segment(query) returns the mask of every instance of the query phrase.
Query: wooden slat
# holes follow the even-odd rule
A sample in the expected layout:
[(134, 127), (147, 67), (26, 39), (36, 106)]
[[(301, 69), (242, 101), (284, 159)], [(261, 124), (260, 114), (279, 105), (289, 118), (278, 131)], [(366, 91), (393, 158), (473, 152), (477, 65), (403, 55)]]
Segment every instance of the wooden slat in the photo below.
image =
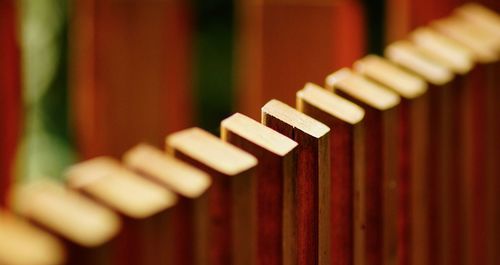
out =
[(444, 219), (443, 206), (445, 194), (445, 169), (444, 164), (446, 145), (447, 140), (445, 132), (449, 121), (444, 117), (448, 110), (445, 102), (449, 103), (446, 98), (446, 90), (443, 86), (448, 84), (452, 79), (453, 73), (447, 68), (426, 56), (421, 48), (407, 41), (401, 41), (389, 45), (385, 51), (386, 57), (403, 68), (423, 78), (430, 84), (427, 95), (422, 99), (428, 108), (427, 117), (425, 118), (426, 126), (422, 143), (424, 154), (423, 168), (425, 189), (414, 199), (420, 199), (424, 205), (422, 210), (425, 211), (425, 226), (415, 242), (415, 252), (411, 260), (416, 264), (443, 263), (445, 258), (445, 250), (450, 242), (446, 240), (443, 230)]
[(262, 118), (261, 122), (265, 125), (295, 141), (299, 144), (297, 148), (297, 179), (295, 183), (297, 212), (297, 238), (298, 264), (330, 264), (330, 237), (331, 233), (330, 214), (331, 209), (330, 186), (330, 151), (329, 146), (330, 128), (316, 120), (277, 100), (272, 100), (262, 107)]
[(65, 260), (65, 250), (62, 243), (48, 233), (36, 228), (20, 218), (8, 213), (0, 209), (0, 264), (7, 265), (21, 265), (25, 264), (36, 265), (53, 265), (64, 264)]
[(401, 98), (396, 94), (352, 71), (344, 68), (326, 77), (326, 88), (364, 108), (365, 112), (365, 138), (366, 152), (365, 173), (366, 179), (364, 186), (366, 204), (365, 213), (365, 231), (364, 238), (365, 242), (364, 251), (361, 256), (366, 264), (395, 264), (397, 253), (397, 232), (396, 228), (397, 206), (396, 180), (397, 170), (397, 147), (394, 143), (399, 141), (397, 131), (397, 120), (399, 113), (397, 106)]
[(421, 235), (425, 233), (425, 210), (423, 202), (424, 191), (426, 187), (422, 181), (425, 177), (422, 163), (425, 159), (425, 153), (422, 148), (426, 133), (425, 120), (428, 111), (424, 96), (427, 91), (427, 85), (423, 79), (397, 66), (386, 59), (373, 55), (368, 55), (355, 63), (354, 67), (356, 71), (394, 91), (401, 96), (399, 124), (399, 140), (397, 144), (399, 148), (398, 169), (397, 187), (398, 191), (398, 204), (397, 231), (398, 235), (397, 252), (397, 264), (413, 264), (412, 256), (421, 256), (422, 247), (426, 244), (421, 241)]
[(170, 240), (176, 243), (168, 245), (163, 248), (168, 254), (169, 260), (168, 264), (190, 264), (192, 243), (197, 240), (193, 233), (193, 228), (196, 200), (200, 199), (210, 186), (211, 182), (210, 176), (202, 171), (187, 164), (179, 160), (152, 146), (145, 144), (139, 144), (127, 152), (124, 156), (124, 163), (142, 176), (155, 182), (162, 186), (175, 192), (179, 195), (179, 200), (175, 207), (171, 210), (170, 218), (171, 232)]
[(65, 244), (68, 264), (110, 264), (113, 260), (113, 254), (110, 248), (112, 241), (116, 236), (121, 227), (121, 222), (117, 215), (74, 191), (68, 190), (52, 181), (43, 180), (22, 186), (15, 187), (13, 194), (13, 209), (32, 223), (48, 231), (62, 240)]
[(257, 223), (257, 243), (256, 262), (262, 264), (297, 264), (298, 250), (297, 237), (296, 198), (296, 176), (297, 172), (296, 155), (296, 142), (244, 115), (237, 113), (221, 121), (221, 139), (238, 147), (255, 156), (259, 161), (255, 173), (256, 183)]
[(176, 195), (169, 191), (140, 177), (123, 166), (117, 161), (108, 157), (98, 157), (72, 166), (66, 171), (67, 182), (70, 187), (113, 210), (123, 218), (124, 226), (116, 241), (115, 252), (120, 253), (136, 253), (135, 255), (125, 257), (118, 254), (116, 262), (121, 262), (125, 264), (155, 264), (162, 263), (168, 260), (164, 246), (168, 246), (168, 240), (169, 213), (168, 209), (176, 203), (177, 199)]
[(364, 179), (364, 126), (362, 121), (365, 113), (360, 107), (309, 82), (302, 90), (297, 92), (297, 110), (304, 113), (334, 129), (329, 135), (330, 169), (331, 215), (331, 233), (327, 236), (331, 236), (331, 264), (339, 265), (344, 264), (365, 264), (359, 258), (364, 246), (363, 227), (364, 221), (362, 213), (365, 208)]
[(252, 264), (256, 262), (255, 257), (257, 245), (256, 192), (256, 179), (254, 174), (257, 158), (233, 146), (198, 128), (191, 128), (169, 135), (166, 140), (167, 151), (176, 157), (208, 173), (212, 179), (212, 184), (208, 191), (197, 202), (195, 207), (196, 211), (194, 218), (195, 222), (195, 239), (192, 249), (193, 264)]

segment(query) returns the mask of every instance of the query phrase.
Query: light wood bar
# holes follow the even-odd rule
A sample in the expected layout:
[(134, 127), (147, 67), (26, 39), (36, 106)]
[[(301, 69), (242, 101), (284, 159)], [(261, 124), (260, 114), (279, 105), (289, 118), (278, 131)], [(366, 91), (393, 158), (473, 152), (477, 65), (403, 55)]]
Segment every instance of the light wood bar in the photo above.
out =
[(196, 240), (192, 249), (192, 255), (194, 259), (194, 264), (255, 264), (257, 247), (257, 213), (255, 168), (258, 162), (255, 157), (221, 140), (200, 128), (190, 128), (169, 135), (166, 139), (166, 146), (168, 153), (204, 171), (212, 177), (212, 184), (208, 191), (198, 200), (195, 207), (196, 213), (194, 217), (196, 228), (195, 232)]
[(261, 109), (261, 123), (295, 141), (299, 144), (297, 148), (297, 173), (295, 185), (296, 194), (297, 238), (298, 264), (331, 264), (330, 253), (331, 223), (330, 225), (331, 197), (330, 154), (330, 128), (318, 121), (277, 100), (271, 100)]
[(194, 220), (196, 200), (203, 198), (204, 193), (208, 190), (211, 184), (210, 176), (204, 172), (183, 162), (148, 144), (139, 144), (124, 154), (124, 163), (129, 167), (137, 172), (142, 176), (153, 181), (162, 186), (173, 191), (179, 195), (179, 200), (175, 207), (171, 210), (171, 230), (170, 240), (176, 243), (165, 246), (164, 250), (168, 252), (169, 264), (189, 264), (192, 258), (191, 251), (192, 242), (197, 241), (194, 232)]
[(397, 231), (398, 235), (397, 250), (397, 264), (411, 264), (415, 248), (423, 245), (419, 235), (424, 233), (425, 213), (422, 196), (426, 187), (422, 181), (425, 177), (424, 167), (422, 163), (425, 159), (424, 145), (426, 132), (426, 116), (428, 111), (424, 96), (427, 91), (427, 83), (421, 78), (401, 68), (384, 58), (374, 55), (369, 55), (354, 63), (354, 69), (368, 78), (377, 82), (397, 93), (401, 96), (398, 135), (399, 133), (399, 150), (397, 183), (398, 203), (398, 217)]
[(259, 161), (255, 175), (256, 181), (257, 225), (257, 246), (256, 259), (258, 264), (297, 264), (298, 260), (297, 229), (296, 209), (297, 202), (295, 197), (297, 184), (296, 173), (297, 175), (296, 152), (297, 143), (281, 134), (242, 114), (237, 113), (221, 121), (221, 139), (238, 147), (255, 156)]
[(67, 253), (66, 263), (71, 264), (113, 264), (115, 255), (111, 247), (121, 227), (121, 222), (118, 216), (111, 211), (88, 199), (74, 191), (66, 189), (53, 181), (41, 180), (29, 184), (15, 187), (13, 194), (13, 208), (19, 214), (35, 225), (48, 231), (64, 242)]
[(31, 225), (24, 220), (9, 213), (4, 210), (0, 210), (0, 264), (7, 265), (55, 265), (64, 264), (66, 254), (62, 243), (55, 237), (46, 232)]
[(366, 264), (395, 264), (397, 255), (397, 192), (396, 188), (397, 182), (397, 162), (398, 154), (397, 145), (399, 141), (397, 131), (399, 110), (397, 106), (401, 98), (395, 93), (346, 68), (344, 68), (329, 75), (326, 79), (326, 88), (362, 107), (365, 111), (365, 136), (366, 154), (365, 170), (366, 178), (364, 190), (366, 202), (365, 215), (365, 249), (361, 256)]

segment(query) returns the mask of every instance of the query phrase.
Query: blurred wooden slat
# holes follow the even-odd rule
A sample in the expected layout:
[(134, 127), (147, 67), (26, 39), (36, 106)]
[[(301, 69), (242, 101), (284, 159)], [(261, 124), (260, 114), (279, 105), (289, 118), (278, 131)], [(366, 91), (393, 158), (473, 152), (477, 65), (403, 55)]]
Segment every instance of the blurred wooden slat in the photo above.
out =
[(0, 1), (0, 146), (2, 146), (0, 153), (0, 207), (7, 205), (7, 191), (14, 177), (13, 172), (13, 165), (16, 154), (16, 149), (20, 131), (20, 126), (22, 122), (22, 117), (21, 112), (22, 108), (20, 72), (20, 57), (16, 31), (17, 27), (16, 18), (16, 2), (11, 0)]
[[(453, 77), (452, 72), (427, 56), (415, 45), (407, 41), (401, 41), (392, 44), (387, 47), (385, 54), (390, 60), (407, 70), (425, 79), (429, 84), (429, 88), (424, 100), (428, 107), (427, 117), (425, 119), (426, 124), (425, 140), (422, 144), (425, 152), (423, 166), (425, 180), (423, 184), (426, 188), (420, 198), (425, 205), (425, 226), (421, 233), (427, 233), (419, 236), (419, 241), (415, 247), (415, 252), (412, 258), (412, 264), (445, 264), (445, 250), (450, 243), (445, 236), (443, 228), (446, 208), (442, 205), (446, 196), (445, 191), (446, 170), (444, 164), (446, 145), (446, 131), (449, 120), (445, 117), (447, 112), (446, 88), (441, 86), (449, 85)], [(460, 253), (454, 253), (461, 260)]]
[(237, 113), (221, 121), (221, 139), (238, 147), (255, 156), (259, 160), (255, 176), (256, 180), (257, 226), (257, 247), (256, 258), (251, 259), (260, 264), (297, 264), (298, 252), (303, 250), (296, 248), (302, 244), (297, 243), (297, 202), (295, 197), (297, 184), (296, 142), (248, 117)]
[(398, 201), (397, 232), (398, 236), (397, 251), (397, 264), (411, 264), (411, 259), (414, 253), (415, 247), (423, 245), (419, 240), (420, 234), (424, 233), (425, 213), (423, 209), (422, 196), (426, 187), (422, 181), (425, 177), (422, 163), (425, 159), (425, 153), (422, 147), (425, 139), (427, 107), (424, 95), (427, 91), (427, 85), (423, 79), (400, 68), (384, 58), (373, 55), (368, 55), (355, 63), (354, 67), (356, 71), (394, 91), (401, 96), (399, 124), (398, 132), (399, 138), (398, 179), (397, 177)]
[(112, 264), (114, 254), (110, 248), (121, 227), (121, 222), (117, 215), (105, 208), (77, 193), (66, 189), (53, 181), (41, 180), (27, 185), (15, 187), (13, 192), (12, 205), (13, 210), (36, 226), (40, 227), (54, 235), (64, 242), (67, 253), (67, 264), (83, 265), (88, 264)]
[(7, 265), (21, 265), (25, 264), (34, 265), (55, 265), (64, 264), (66, 254), (62, 243), (48, 233), (31, 225), (24, 220), (11, 214), (6, 213), (5, 210), (0, 210), (0, 264)]
[(361, 213), (365, 210), (364, 184), (365, 180), (364, 169), (364, 128), (363, 119), (365, 112), (358, 106), (313, 84), (309, 83), (301, 90), (297, 92), (297, 109), (302, 112), (333, 128), (330, 134), (330, 164), (331, 220), (331, 264), (339, 265), (348, 264), (365, 264), (359, 259), (359, 255), (363, 250), (364, 246), (363, 229), (364, 217)]
[(238, 0), (237, 5), (237, 16), (239, 20), (239, 31), (237, 51), (238, 66), (237, 71), (237, 110), (255, 119), (259, 117), (259, 108), (269, 100), (276, 98), (287, 104), (294, 104), (295, 90), (300, 87), (306, 82), (322, 82), (325, 75), (337, 68), (350, 65), (365, 52), (365, 36), (363, 6), (358, 0)]
[(367, 264), (395, 264), (397, 253), (397, 227), (396, 223), (397, 211), (397, 202), (396, 183), (398, 150), (396, 145), (399, 141), (397, 131), (399, 112), (398, 105), (401, 98), (395, 93), (385, 88), (346, 68), (344, 68), (329, 75), (326, 79), (326, 88), (362, 107), (365, 111), (365, 145), (366, 150), (365, 165), (365, 174), (366, 179), (363, 187), (366, 204), (365, 211), (361, 214), (365, 214), (364, 233), (364, 252), (360, 253), (360, 258)]
[(169, 239), (176, 244), (167, 244), (162, 248), (167, 254), (168, 260), (167, 264), (190, 264), (192, 243), (196, 241), (196, 237), (193, 233), (194, 218), (196, 201), (200, 199), (210, 186), (211, 182), (210, 177), (205, 173), (165, 153), (160, 150), (146, 144), (139, 144), (127, 152), (124, 156), (124, 163), (144, 177), (155, 182), (162, 186), (175, 192), (179, 195), (179, 200), (173, 209), (168, 210), (171, 212), (169, 217), (171, 226)]
[(296, 196), (297, 236), (298, 264), (331, 264), (330, 249), (331, 233), (330, 214), (331, 208), (330, 189), (331, 185), (330, 158), (330, 128), (316, 120), (277, 100), (272, 100), (262, 107), (262, 123), (293, 140), (299, 144), (297, 148), (297, 179), (295, 183)]
[[(117, 161), (108, 157), (98, 157), (93, 159), (79, 163), (70, 167), (66, 173), (68, 185), (91, 199), (111, 209), (121, 216), (124, 224), (123, 229), (119, 234), (113, 247), (116, 256), (113, 262), (117, 264), (153, 264), (164, 263), (169, 260), (166, 254), (170, 242), (168, 237), (169, 229), (169, 210), (177, 201), (176, 195), (169, 191), (151, 182), (147, 181), (124, 167)], [(125, 256), (121, 253), (134, 253), (134, 255)]]
[(255, 168), (258, 160), (253, 156), (233, 146), (198, 128), (190, 128), (169, 135), (166, 140), (166, 146), (168, 153), (208, 173), (212, 179), (212, 184), (208, 191), (195, 204), (195, 234), (196, 240), (192, 242), (191, 255), (193, 259), (189, 264), (207, 264), (211, 265), (224, 264), (254, 264), (257, 245), (257, 213)]
[(111, 155), (117, 157), (132, 145), (144, 140), (160, 145), (165, 134), (185, 127), (191, 124), (193, 111), (191, 93), (190, 63), (191, 57), (191, 16), (189, 4), (185, 1), (179, 0), (144, 1), (135, 0), (127, 1), (103, 0), (76, 0), (72, 9), (71, 52), (71, 97), (75, 120), (77, 143), (84, 159), (98, 155)]

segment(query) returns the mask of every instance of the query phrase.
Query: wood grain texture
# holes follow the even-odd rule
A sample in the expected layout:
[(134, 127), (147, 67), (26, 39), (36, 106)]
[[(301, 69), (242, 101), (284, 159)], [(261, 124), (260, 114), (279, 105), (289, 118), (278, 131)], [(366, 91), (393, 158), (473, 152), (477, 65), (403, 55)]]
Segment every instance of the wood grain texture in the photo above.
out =
[(297, 148), (297, 179), (295, 183), (296, 200), (297, 236), (297, 246), (298, 264), (330, 264), (330, 233), (331, 228), (330, 221), (331, 202), (330, 195), (331, 180), (330, 163), (330, 129), (325, 125), (315, 120), (287, 105), (277, 100), (272, 100), (262, 107), (262, 116), (261, 123), (295, 141), (299, 144)]
[[(364, 128), (363, 121), (364, 111), (359, 107), (315, 85), (309, 84), (297, 93), (297, 110), (302, 112), (332, 128), (332, 132), (329, 135), (330, 169), (331, 215), (331, 264), (363, 264), (363, 260), (359, 260), (359, 253), (363, 251), (363, 216), (361, 212), (365, 209), (363, 188), (364, 178)], [(356, 119), (351, 119), (352, 115), (355, 115)], [(344, 108), (346, 104), (350, 108)]]
[(426, 124), (427, 112), (426, 97), (427, 85), (423, 79), (391, 63), (388, 60), (370, 55), (356, 62), (354, 66), (357, 71), (397, 93), (401, 96), (400, 108), (398, 135), (399, 140), (398, 147), (399, 155), (397, 165), (397, 198), (398, 204), (397, 227), (397, 264), (421, 264), (412, 257), (422, 257), (422, 249), (426, 247), (421, 237), (425, 234), (426, 223), (425, 219), (426, 209), (424, 203), (426, 185), (421, 182), (426, 177), (422, 169), (425, 158), (422, 146), (426, 139)]
[(255, 196), (257, 205), (257, 251), (255, 260), (257, 264), (297, 264), (297, 248), (296, 244), (297, 236), (297, 212), (295, 199), (297, 178), (296, 149), (297, 143), (288, 138), (241, 114), (237, 113), (221, 122), (221, 139), (238, 147), (255, 156), (259, 161), (255, 176), (257, 183)]
[(3, 148), (0, 152), (0, 206), (5, 206), (8, 204), (7, 199), (8, 190), (14, 178), (12, 171), (15, 158), (17, 144), (20, 133), (22, 117), (21, 115), (22, 107), (21, 91), (20, 56), (16, 33), (16, 14), (15, 1), (0, 1), (0, 144)]
[(192, 258), (189, 264), (255, 264), (255, 253), (257, 245), (256, 208), (256, 179), (254, 175), (257, 160), (249, 154), (220, 140), (207, 132), (197, 128), (191, 128), (169, 135), (166, 140), (166, 147), (168, 152), (177, 158), (207, 173), (212, 179), (212, 184), (206, 193), (195, 201), (194, 212), (191, 221), (193, 225), (186, 230), (193, 235), (191, 243), (195, 244), (189, 249), (189, 253)]
[(397, 131), (399, 112), (398, 105), (400, 101), (399, 96), (393, 92), (345, 68), (328, 76), (326, 82), (328, 89), (362, 107), (365, 111), (365, 142), (366, 148), (365, 169), (366, 179), (364, 188), (366, 204), (365, 213), (365, 249), (361, 256), (367, 264), (395, 264), (397, 259), (397, 199), (396, 180), (398, 152), (396, 143), (399, 141)]
[[(259, 108), (271, 99), (276, 98), (287, 104), (294, 104), (295, 91), (306, 82), (322, 82), (325, 75), (333, 69), (349, 65), (363, 54), (365, 47), (364, 17), (362, 3), (358, 1), (338, 1), (332, 0), (322, 1), (297, 0), (293, 1), (256, 0), (239, 0), (237, 4), (237, 12), (239, 20), (239, 31), (237, 52), (238, 66), (237, 70), (239, 78), (237, 85), (237, 110), (255, 119), (259, 118)], [(276, 78), (280, 76), (285, 78)]]
[(76, 122), (76, 137), (79, 150), (84, 159), (102, 155), (120, 156), (126, 149), (140, 141), (146, 140), (160, 146), (165, 134), (189, 126), (192, 121), (192, 103), (189, 74), (190, 68), (191, 15), (188, 2), (182, 1), (121, 1), (107, 0), (103, 1), (85, 0), (74, 2), (71, 27), (71, 66), (70, 94)]
[[(170, 227), (169, 209), (176, 203), (177, 198), (174, 193), (142, 178), (138, 175), (127, 169), (117, 161), (108, 157), (99, 157), (71, 166), (66, 173), (68, 186), (82, 194), (119, 214), (124, 223), (123, 228), (117, 237), (112, 247), (116, 256), (113, 262), (117, 264), (155, 264), (167, 262), (169, 258), (167, 254), (168, 244), (173, 244), (168, 235)], [(122, 253), (132, 253), (136, 253), (131, 256), (123, 256)]]

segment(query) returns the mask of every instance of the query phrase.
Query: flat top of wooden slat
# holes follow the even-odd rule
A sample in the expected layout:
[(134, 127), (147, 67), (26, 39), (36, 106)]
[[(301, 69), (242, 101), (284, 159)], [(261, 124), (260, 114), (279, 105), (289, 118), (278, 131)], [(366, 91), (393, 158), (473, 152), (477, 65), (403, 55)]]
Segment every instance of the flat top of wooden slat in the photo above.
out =
[(166, 138), (167, 149), (177, 149), (204, 164), (226, 175), (230, 176), (239, 174), (252, 168), (257, 165), (257, 159), (250, 154), (230, 144), (223, 141), (209, 133), (199, 128), (194, 127), (177, 132), (170, 135)]
[(498, 60), (498, 41), (495, 36), (484, 31), (457, 16), (452, 16), (447, 18), (434, 21), (431, 26), (453, 39), (459, 42), (470, 49), (473, 53), (476, 61), (483, 63), (489, 63)]
[(443, 65), (457, 73), (464, 74), (471, 70), (474, 64), (473, 57), (474, 56), (470, 49), (468, 49), (459, 43), (441, 34), (430, 28), (419, 28), (411, 33), (411, 37), (415, 44), (419, 47), (429, 56), (438, 61)]
[(399, 104), (400, 98), (397, 94), (371, 81), (347, 68), (343, 68), (327, 76), (326, 81), (326, 86), (334, 90), (340, 90), (374, 108), (381, 110), (389, 109)]
[(221, 122), (221, 134), (223, 139), (228, 130), (250, 141), (267, 150), (280, 156), (284, 156), (293, 150), (298, 145), (296, 142), (272, 129), (240, 113), (236, 113)]
[(453, 77), (453, 73), (447, 68), (432, 60), (425, 55), (412, 43), (408, 41), (399, 41), (389, 45), (386, 49), (385, 52), (386, 57), (392, 61), (414, 72), (422, 77), (427, 81), (435, 85), (443, 85), (451, 81)]
[(315, 106), (323, 111), (344, 121), (351, 124), (355, 124), (359, 122), (363, 119), (365, 113), (363, 109), (357, 105), (316, 85), (311, 83), (307, 83), (302, 90), (297, 92), (297, 98), (305, 101), (310, 104)]
[(477, 3), (467, 3), (456, 9), (455, 13), (474, 23), (483, 28), (492, 34), (497, 35), (495, 36), (500, 37), (500, 15), (492, 10), (485, 7)]
[(183, 162), (148, 144), (139, 144), (124, 154), (124, 162), (132, 168), (146, 174), (164, 184), (174, 191), (188, 198), (194, 198), (198, 197), (208, 189), (211, 183), (210, 177), (204, 172)]
[(368, 55), (354, 63), (355, 70), (371, 78), (392, 89), (405, 98), (415, 98), (423, 94), (427, 91), (427, 84), (423, 79), (400, 68), (384, 58), (374, 55)]
[(62, 244), (55, 238), (46, 232), (32, 226), (28, 223), (19, 218), (0, 210), (0, 264), (11, 265), (54, 265), (63, 263), (65, 254)]
[(122, 225), (117, 215), (74, 191), (68, 190), (52, 181), (44, 180), (21, 186), (15, 188), (15, 195), (14, 199), (15, 209), (22, 215), (34, 220), (71, 241), (83, 246), (90, 247), (98, 246), (106, 242), (116, 235)]
[(274, 99), (265, 104), (262, 108), (262, 112), (275, 117), (296, 128), (316, 138), (319, 138), (327, 134), (330, 130), (330, 128), (322, 123), (278, 100)]
[(176, 195), (170, 191), (143, 178), (122, 166), (119, 162), (109, 157), (98, 157), (72, 166), (66, 171), (67, 181), (70, 187), (83, 190), (101, 200), (118, 212), (132, 218), (140, 219), (148, 217), (160, 212), (172, 206), (176, 203)]

